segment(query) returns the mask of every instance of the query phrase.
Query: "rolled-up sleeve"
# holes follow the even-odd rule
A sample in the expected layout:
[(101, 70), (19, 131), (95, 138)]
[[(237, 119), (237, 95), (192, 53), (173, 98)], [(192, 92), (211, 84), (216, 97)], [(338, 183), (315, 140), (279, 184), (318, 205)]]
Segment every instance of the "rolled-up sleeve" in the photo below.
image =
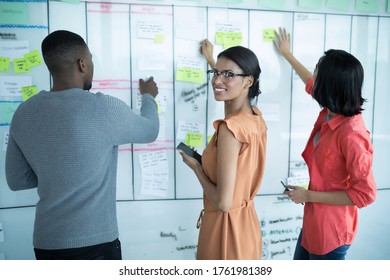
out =
[(356, 131), (353, 133), (349, 133), (346, 137), (343, 147), (346, 157), (346, 164), (350, 178), (350, 185), (346, 192), (355, 205), (359, 208), (367, 206), (373, 202), (376, 198), (376, 183), (375, 183), (372, 169), (373, 153), (373, 148), (369, 137), (369, 133), (363, 133)]

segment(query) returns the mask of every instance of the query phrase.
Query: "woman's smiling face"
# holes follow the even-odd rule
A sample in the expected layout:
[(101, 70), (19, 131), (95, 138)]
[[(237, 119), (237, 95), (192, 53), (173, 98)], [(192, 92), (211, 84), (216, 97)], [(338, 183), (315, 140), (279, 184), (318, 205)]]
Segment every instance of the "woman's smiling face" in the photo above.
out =
[(221, 74), (221, 72), (231, 72), (235, 74), (245, 74), (241, 68), (237, 64), (230, 60), (221, 56), (216, 63), (216, 69), (219, 73), (212, 78), (212, 84), (214, 92), (214, 96), (217, 101), (226, 101), (233, 100), (244, 95), (247, 99), (248, 89), (245, 85), (245, 81), (248, 77), (240, 76), (227, 77)]

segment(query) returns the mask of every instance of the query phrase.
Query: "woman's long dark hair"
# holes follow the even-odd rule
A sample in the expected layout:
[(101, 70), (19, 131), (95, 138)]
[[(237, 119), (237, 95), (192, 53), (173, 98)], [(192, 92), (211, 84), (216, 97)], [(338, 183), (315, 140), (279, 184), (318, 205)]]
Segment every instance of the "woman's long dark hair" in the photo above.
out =
[(364, 76), (364, 71), (362, 66), (358, 59), (346, 51), (330, 49), (320, 59), (317, 65), (317, 75), (315, 79), (313, 90), (313, 97), (321, 106), (328, 109), (334, 113), (346, 116), (352, 116), (361, 113), (363, 103), (367, 101), (362, 96), (362, 88)]

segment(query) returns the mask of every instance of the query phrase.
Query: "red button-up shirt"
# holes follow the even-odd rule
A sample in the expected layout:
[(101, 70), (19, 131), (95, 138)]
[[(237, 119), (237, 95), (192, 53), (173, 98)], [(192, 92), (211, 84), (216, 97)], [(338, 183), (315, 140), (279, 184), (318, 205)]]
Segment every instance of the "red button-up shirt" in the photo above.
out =
[[(352, 243), (357, 231), (358, 216), (357, 209), (368, 205), (374, 201), (376, 196), (376, 187), (372, 170), (373, 148), (370, 139), (370, 134), (366, 128), (361, 114), (350, 117), (339, 115), (335, 116), (327, 122), (323, 122), (328, 114), (326, 107), (320, 113), (302, 155), (308, 166), (310, 177), (309, 190), (321, 192), (345, 191), (355, 205), (351, 206), (332, 205), (321, 203), (305, 203), (301, 245), (311, 253), (321, 255), (325, 254), (343, 245)], [(314, 137), (319, 130), (320, 135), (316, 147), (314, 143)], [(311, 93), (312, 80), (306, 86), (306, 92)]]

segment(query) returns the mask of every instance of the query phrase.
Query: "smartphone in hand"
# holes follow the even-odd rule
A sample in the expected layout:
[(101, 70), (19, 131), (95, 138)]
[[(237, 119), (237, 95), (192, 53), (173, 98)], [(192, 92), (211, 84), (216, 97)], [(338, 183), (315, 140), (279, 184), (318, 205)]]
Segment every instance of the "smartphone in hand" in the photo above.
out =
[(198, 153), (182, 142), (181, 141), (177, 147), (177, 149), (179, 149), (181, 150), (191, 157), (192, 157), (197, 160), (201, 165), (202, 163), (202, 156)]

